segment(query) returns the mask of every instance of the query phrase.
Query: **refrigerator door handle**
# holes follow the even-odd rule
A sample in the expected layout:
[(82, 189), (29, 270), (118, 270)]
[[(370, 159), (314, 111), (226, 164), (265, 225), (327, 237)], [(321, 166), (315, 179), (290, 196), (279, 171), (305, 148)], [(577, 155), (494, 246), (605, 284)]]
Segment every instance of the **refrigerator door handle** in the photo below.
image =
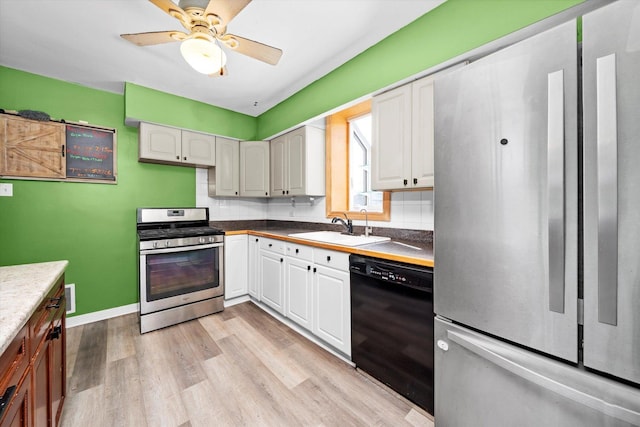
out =
[(564, 76), (563, 69), (548, 74), (547, 167), (548, 227), (548, 264), (549, 310), (554, 312), (565, 313), (565, 302), (564, 298), (565, 290), (565, 262), (564, 195), (565, 191), (564, 184), (565, 179), (564, 170)]
[(563, 384), (556, 380), (536, 372), (535, 366), (525, 366), (513, 360), (517, 350), (513, 351), (478, 337), (458, 331), (447, 330), (447, 337), (451, 340), (464, 348), (504, 369), (509, 372), (557, 394), (612, 417), (636, 425), (640, 425), (640, 413), (624, 407), (610, 403), (591, 395)]
[(613, 325), (617, 325), (617, 302), (618, 272), (617, 268), (618, 254), (618, 191), (617, 118), (616, 75), (616, 54), (611, 54), (597, 59), (596, 67), (597, 153), (597, 172), (598, 258), (598, 318), (599, 322)]

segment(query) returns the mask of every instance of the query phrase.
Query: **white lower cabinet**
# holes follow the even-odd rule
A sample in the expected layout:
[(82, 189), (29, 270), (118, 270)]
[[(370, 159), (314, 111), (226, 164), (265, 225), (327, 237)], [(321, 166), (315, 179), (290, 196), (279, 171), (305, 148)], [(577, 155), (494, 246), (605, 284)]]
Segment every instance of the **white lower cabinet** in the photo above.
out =
[(313, 294), (313, 275), (312, 270), (313, 266), (312, 255), (313, 248), (307, 246), (294, 244), (286, 244), (286, 250), (287, 256), (285, 260), (285, 278), (286, 300), (286, 316), (309, 331), (313, 330), (312, 302)]
[(260, 283), (261, 279), (260, 272), (260, 237), (248, 235), (248, 292), (251, 297), (259, 301), (261, 300)]
[(345, 355), (351, 357), (351, 328), (349, 254), (305, 245), (295, 244), (269, 238), (249, 236), (248, 249), (249, 268), (248, 291), (251, 296), (313, 334), (318, 338)]
[(285, 315), (284, 304), (284, 290), (285, 286), (284, 275), (284, 250), (279, 250), (283, 246), (282, 242), (270, 239), (262, 239), (260, 243), (261, 248), (260, 251), (260, 298), (261, 302), (275, 310), (281, 314)]
[(349, 272), (317, 265), (314, 269), (313, 292), (313, 304), (314, 322), (313, 333), (321, 339), (347, 355), (351, 356), (351, 326), (350, 303), (350, 287)]
[(242, 235), (225, 236), (225, 244), (224, 248), (225, 252), (224, 261), (225, 293), (225, 300), (248, 294), (248, 270), (246, 267), (248, 264), (248, 255), (247, 234)]

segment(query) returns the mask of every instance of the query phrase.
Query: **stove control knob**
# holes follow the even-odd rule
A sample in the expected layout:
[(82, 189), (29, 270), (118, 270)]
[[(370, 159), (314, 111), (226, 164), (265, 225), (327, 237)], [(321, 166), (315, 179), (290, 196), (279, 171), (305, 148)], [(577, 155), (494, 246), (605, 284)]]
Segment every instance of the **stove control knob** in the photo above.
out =
[(214, 242), (215, 240), (215, 238), (211, 236), (209, 238), (209, 242)]
[(165, 247), (169, 247), (170, 245), (170, 241), (166, 240), (168, 241), (165, 241)]
[(159, 242), (153, 242), (153, 247), (156, 248), (159, 246)]
[(202, 243), (200, 244), (206, 243), (206, 241), (204, 237), (200, 237), (199, 239), (199, 243)]

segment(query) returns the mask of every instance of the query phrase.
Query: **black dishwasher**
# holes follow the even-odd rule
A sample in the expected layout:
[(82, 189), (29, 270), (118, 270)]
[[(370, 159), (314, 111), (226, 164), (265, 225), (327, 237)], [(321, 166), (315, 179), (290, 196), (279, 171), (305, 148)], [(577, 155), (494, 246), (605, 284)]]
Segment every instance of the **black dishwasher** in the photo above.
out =
[(352, 340), (352, 360), (358, 368), (390, 387), (432, 414), (434, 410), (433, 369), (434, 364), (433, 333), (434, 322), (433, 303), (433, 269), (357, 255), (350, 255), (350, 262)]

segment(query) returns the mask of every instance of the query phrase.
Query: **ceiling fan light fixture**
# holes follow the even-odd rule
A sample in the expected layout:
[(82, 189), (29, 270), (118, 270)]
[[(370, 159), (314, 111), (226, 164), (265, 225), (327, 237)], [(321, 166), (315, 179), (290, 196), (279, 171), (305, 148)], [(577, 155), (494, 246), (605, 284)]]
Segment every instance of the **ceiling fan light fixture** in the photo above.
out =
[(181, 53), (186, 62), (193, 68), (200, 73), (209, 75), (217, 73), (226, 65), (226, 55), (222, 49), (213, 41), (208, 40), (201, 38), (190, 38), (182, 41), (180, 48)]

